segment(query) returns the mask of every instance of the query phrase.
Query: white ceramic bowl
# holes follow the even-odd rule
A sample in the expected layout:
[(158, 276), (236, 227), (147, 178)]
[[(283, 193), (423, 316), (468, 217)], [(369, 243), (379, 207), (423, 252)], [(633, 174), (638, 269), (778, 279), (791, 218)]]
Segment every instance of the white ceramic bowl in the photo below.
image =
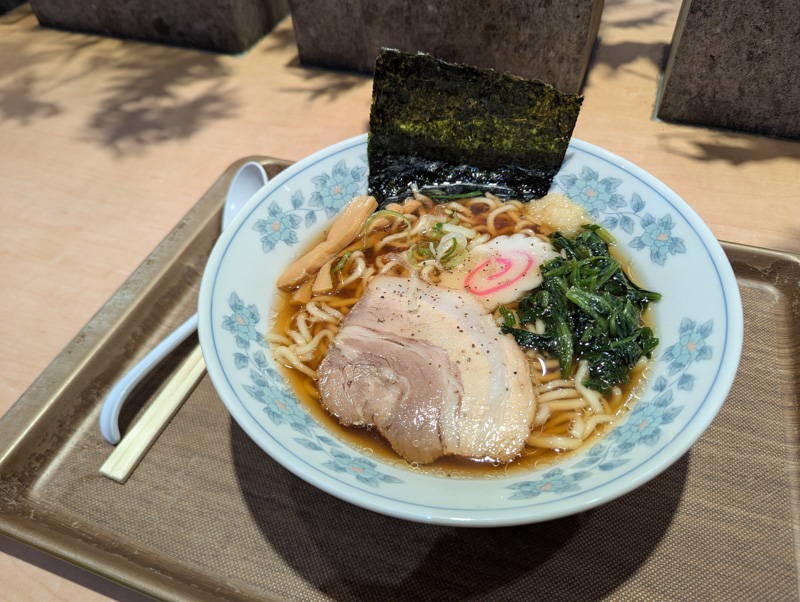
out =
[(277, 371), (261, 336), (271, 327), (268, 320), (276, 280), (293, 255), (306, 248), (354, 195), (365, 193), (367, 185), (366, 136), (359, 136), (322, 150), (283, 171), (254, 196), (216, 243), (203, 277), (199, 305), (199, 335), (208, 371), (218, 392), (234, 419), (262, 449), (292, 472), (321, 489), (359, 506), (405, 519), (438, 524), (476, 526), (512, 525), (547, 520), (583, 511), (620, 496), (653, 478), (681, 457), (711, 423), (729, 391), (740, 359), (743, 330), (742, 307), (734, 274), (720, 245), (694, 211), (665, 185), (627, 161), (585, 142), (573, 140), (553, 186), (587, 208), (617, 238), (619, 250), (628, 257), (641, 286), (663, 293), (663, 299), (652, 306), (654, 327), (660, 340), (654, 366), (638, 401), (625, 422), (614, 426), (590, 448), (561, 463), (542, 469), (494, 478), (446, 478), (412, 472), (358, 452), (308, 415)]

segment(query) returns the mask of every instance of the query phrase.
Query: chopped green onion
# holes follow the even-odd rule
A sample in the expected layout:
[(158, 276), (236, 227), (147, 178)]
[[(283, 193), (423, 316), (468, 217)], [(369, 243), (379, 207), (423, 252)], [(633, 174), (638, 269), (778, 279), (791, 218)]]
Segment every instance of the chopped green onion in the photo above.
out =
[(414, 243), (406, 252), (409, 263), (413, 270), (419, 270), (419, 262), (417, 258), (417, 254), (425, 258), (430, 258), (434, 256), (433, 252), (429, 247), (423, 246), (419, 243)]
[(467, 193), (455, 194), (447, 194), (440, 190), (431, 190), (425, 191), (429, 198), (440, 200), (449, 200), (465, 198), (473, 198), (483, 196), (483, 192), (478, 190)]
[(467, 248), (461, 248), (457, 253), (448, 260), (446, 264), (442, 264), (445, 268), (449, 268), (457, 265), (465, 259), (468, 254)]
[(473, 229), (460, 226), (453, 224), (448, 223), (443, 225), (442, 230), (448, 233), (458, 233), (462, 234), (465, 238), (470, 239), (475, 238), (478, 233)]
[(336, 273), (343, 269), (350, 257), (353, 251), (349, 251), (343, 255), (339, 260), (334, 267), (332, 272), (335, 274)]
[(440, 261), (444, 262), (445, 261), (450, 258), (458, 247), (458, 241), (454, 236), (451, 240), (452, 244), (449, 250), (448, 250), (441, 256)]
[(366, 246), (369, 226), (374, 220), (383, 217), (392, 217), (399, 218), (406, 222), (409, 229), (408, 235), (410, 236), (411, 221), (405, 214), (390, 210), (381, 210), (374, 213), (365, 221), (363, 230), (364, 232), (364, 246)]
[(451, 267), (461, 261), (467, 253), (467, 238), (460, 232), (448, 232), (441, 239), (436, 249), (436, 259), (446, 268)]
[(415, 271), (419, 269), (419, 263), (415, 255), (417, 245), (412, 245), (407, 252), (407, 257), (410, 267)]

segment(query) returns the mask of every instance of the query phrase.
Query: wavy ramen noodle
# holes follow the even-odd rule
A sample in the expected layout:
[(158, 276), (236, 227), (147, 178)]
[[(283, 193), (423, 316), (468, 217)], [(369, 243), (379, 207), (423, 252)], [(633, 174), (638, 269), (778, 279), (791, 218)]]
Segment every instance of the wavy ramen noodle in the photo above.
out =
[[(276, 320), (275, 329), (264, 338), (270, 343), (275, 360), (294, 373), (293, 384), (308, 398), (320, 400), (317, 378), (320, 365), (345, 318), (364, 293), (371, 280), (381, 275), (415, 278), (432, 285), (439, 285), (465, 262), (471, 251), (494, 240), (534, 239), (549, 246), (555, 231), (576, 233), (590, 221), (582, 209), (561, 195), (550, 195), (533, 202), (502, 201), (488, 194), (438, 203), (416, 192), (402, 204), (393, 204), (363, 220), (357, 235), (344, 243), (317, 271), (305, 275), (284, 288), (287, 303)], [(576, 361), (567, 375), (561, 375), (558, 358), (539, 349), (524, 349), (538, 403), (529, 428), (529, 436), (519, 456), (521, 463), (547, 461), (579, 448), (614, 422), (625, 410), (646, 361), (641, 361), (632, 372), (631, 385), (616, 385), (603, 394), (582, 384), (588, 378), (589, 368), (586, 361)], [(494, 308), (491, 314), (496, 324), (502, 325), (508, 314), (517, 310), (518, 303), (513, 301)], [(542, 325), (534, 321), (520, 327), (532, 333), (541, 333)]]

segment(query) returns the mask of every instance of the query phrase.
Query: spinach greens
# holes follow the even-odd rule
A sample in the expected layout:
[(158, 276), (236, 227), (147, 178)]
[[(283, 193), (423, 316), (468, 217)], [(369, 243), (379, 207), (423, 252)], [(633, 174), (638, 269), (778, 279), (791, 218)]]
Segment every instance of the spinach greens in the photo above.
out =
[[(589, 367), (589, 376), (583, 385), (607, 395), (612, 386), (629, 382), (629, 373), (643, 355), (649, 358), (658, 341), (651, 329), (643, 325), (641, 316), (648, 303), (660, 299), (662, 295), (637, 287), (623, 271), (619, 262), (609, 254), (607, 240), (613, 240), (608, 232), (592, 224), (573, 240), (557, 232), (552, 238), (552, 245), (564, 255), (541, 265), (543, 282), (540, 288), (521, 299), (515, 314), (503, 306), (503, 332), (512, 334), (521, 347), (536, 349), (550, 357), (558, 357), (562, 376), (569, 377), (575, 360), (585, 360)], [(538, 322), (540, 334), (518, 327)]]

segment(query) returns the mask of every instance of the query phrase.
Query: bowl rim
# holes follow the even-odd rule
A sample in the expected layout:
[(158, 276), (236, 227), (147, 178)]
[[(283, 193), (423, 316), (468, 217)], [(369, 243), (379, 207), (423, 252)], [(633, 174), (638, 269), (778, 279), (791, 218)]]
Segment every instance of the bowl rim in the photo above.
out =
[(235, 421), (267, 454), (293, 473), (319, 489), (363, 508), (404, 519), (432, 524), (467, 526), (497, 526), (523, 524), (553, 519), (581, 512), (613, 500), (643, 485), (675, 463), (706, 430), (720, 409), (733, 383), (740, 359), (743, 339), (743, 317), (741, 299), (733, 270), (721, 246), (709, 228), (685, 201), (658, 179), (626, 159), (592, 144), (573, 138), (571, 146), (612, 164), (650, 188), (674, 208), (688, 223), (706, 250), (718, 273), (727, 316), (724, 349), (727, 359), (722, 359), (713, 383), (687, 423), (661, 450), (610, 481), (601, 483), (590, 490), (582, 490), (577, 499), (567, 503), (561, 498), (535, 504), (482, 510), (457, 509), (444, 516), (439, 506), (430, 508), (370, 492), (335, 481), (321, 470), (282, 447), (266, 445), (262, 435), (264, 427), (245, 409), (216, 355), (211, 312), (211, 297), (220, 264), (230, 243), (250, 216), (270, 194), (317, 163), (334, 155), (366, 144), (368, 134), (361, 134), (326, 147), (302, 159), (277, 175), (252, 197), (215, 244), (203, 275), (198, 303), (200, 345), (203, 349), (209, 374), (220, 397)]

